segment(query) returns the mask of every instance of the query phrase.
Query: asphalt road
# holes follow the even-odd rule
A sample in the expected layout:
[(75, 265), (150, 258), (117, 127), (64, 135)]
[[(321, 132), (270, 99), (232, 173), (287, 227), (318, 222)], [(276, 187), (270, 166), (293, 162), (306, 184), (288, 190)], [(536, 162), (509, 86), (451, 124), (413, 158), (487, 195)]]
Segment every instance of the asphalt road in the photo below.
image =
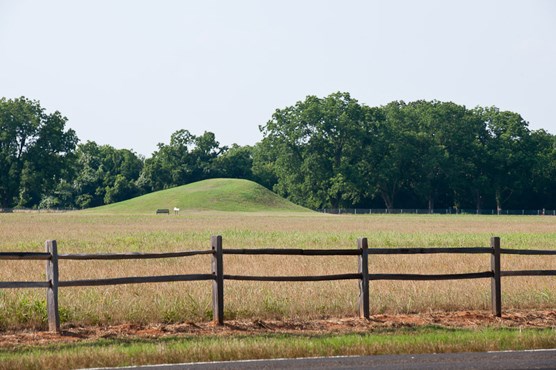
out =
[(459, 369), (556, 369), (556, 349), (546, 350), (468, 353), (404, 355), (353, 356), (343, 357), (296, 359), (257, 360), (226, 362), (196, 363), (131, 367), (122, 369), (160, 370), (197, 369), (202, 370), (231, 369), (229, 370), (250, 369), (378, 369), (384, 370), (405, 369), (440, 369), (444, 370)]

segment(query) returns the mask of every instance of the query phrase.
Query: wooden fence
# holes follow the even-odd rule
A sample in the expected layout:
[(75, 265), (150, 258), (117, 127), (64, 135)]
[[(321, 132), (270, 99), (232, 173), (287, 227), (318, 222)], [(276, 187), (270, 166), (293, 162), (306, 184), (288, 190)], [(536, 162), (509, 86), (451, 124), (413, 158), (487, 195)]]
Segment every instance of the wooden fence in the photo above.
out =
[[(186, 281), (212, 281), (212, 300), (213, 320), (221, 326), (224, 322), (224, 280), (233, 280), (279, 282), (308, 282), (342, 280), (359, 280), (359, 315), (363, 318), (370, 318), (370, 281), (379, 280), (402, 280), (411, 281), (480, 279), (487, 278), (491, 280), (491, 303), (492, 313), (500, 318), (502, 314), (501, 289), (501, 277), (516, 276), (556, 276), (556, 270), (535, 270), (501, 271), (501, 254), (537, 255), (556, 255), (556, 250), (531, 250), (501, 249), (499, 237), (491, 238), (490, 247), (411, 248), (368, 248), (367, 238), (358, 239), (357, 250), (340, 249), (223, 249), (222, 236), (212, 236), (210, 250), (190, 251), (166, 253), (128, 253), (106, 254), (58, 254), (56, 240), (46, 241), (45, 253), (23, 252), (0, 252), (0, 260), (46, 260), (46, 281), (22, 281), (0, 282), (0, 289), (13, 288), (47, 288), (47, 311), (49, 331), (60, 332), (60, 321), (58, 307), (58, 290), (62, 287), (75, 287)], [(85, 280), (59, 280), (59, 260), (117, 260), (173, 258), (208, 254), (212, 255), (211, 274), (195, 274), (129, 277)], [(229, 275), (224, 273), (224, 258), (225, 254), (259, 255), (318, 256), (358, 256), (358, 273), (311, 276), (261, 276)], [(490, 268), (482, 272), (451, 274), (370, 274), (368, 266), (369, 255), (388, 254), (440, 254), (490, 254)]]

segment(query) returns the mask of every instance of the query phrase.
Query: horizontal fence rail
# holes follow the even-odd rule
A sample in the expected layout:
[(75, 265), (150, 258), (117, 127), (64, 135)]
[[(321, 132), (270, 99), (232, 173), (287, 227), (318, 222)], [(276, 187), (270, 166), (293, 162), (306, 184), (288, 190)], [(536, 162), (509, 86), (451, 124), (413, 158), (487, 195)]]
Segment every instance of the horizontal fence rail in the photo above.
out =
[(12, 281), (14, 282), (0, 282), (0, 289), (24, 288), (46, 288), (50, 287), (50, 283), (42, 281), (42, 282), (17, 281), (16, 281)]
[(94, 286), (117, 285), (127, 284), (150, 283), (175, 282), (184, 281), (192, 281), (213, 280), (214, 276), (211, 274), (191, 274), (187, 275), (176, 275), (154, 276), (128, 277), (100, 279), (65, 281), (59, 281), (58, 287), (75, 287)]
[(223, 275), (225, 280), (255, 281), (278, 282), (302, 282), (325, 281), (348, 280), (358, 280), (362, 278), (362, 274), (351, 274), (322, 275), (318, 276), (255, 276), (233, 275)]
[(171, 258), (213, 254), (214, 252), (210, 250), (203, 250), (201, 251), (189, 251), (179, 252), (157, 253), (123, 253), (101, 254), (62, 254), (58, 255), (58, 259), (75, 260), (121, 260), (144, 259), (152, 259)]
[(49, 253), (22, 252), (21, 252), (0, 252), (0, 260), (47, 260), (51, 259), (51, 254)]
[(295, 255), (318, 256), (337, 256), (360, 255), (361, 251), (357, 250), (337, 249), (283, 249), (269, 248), (267, 249), (224, 249), (222, 254), (232, 254), (255, 255)]
[(449, 247), (444, 248), (372, 248), (368, 250), (368, 254), (382, 254), (386, 255), (393, 254), (439, 254), (443, 253), (448, 254), (488, 254), (492, 253), (492, 248), (482, 247)]
[(429, 281), (452, 280), (462, 280), (471, 279), (488, 278), (492, 278), (494, 275), (492, 271), (484, 271), (486, 272), (471, 273), (449, 274), (369, 274), (369, 280), (389, 280), (412, 281)]
[(501, 271), (501, 276), (552, 276), (556, 276), (556, 271), (554, 270), (519, 270), (517, 271)]
[[(496, 237), (491, 238), (490, 247), (445, 247), (369, 248), (367, 238), (360, 238), (357, 242), (357, 249), (298, 249), (262, 248), (226, 249), (222, 247), (222, 236), (212, 236), (211, 241), (211, 249), (205, 250), (157, 253), (58, 254), (56, 241), (50, 240), (45, 243), (46, 252), (0, 252), (0, 260), (46, 260), (46, 281), (16, 281), (0, 282), (0, 289), (27, 288), (47, 288), (47, 311), (49, 331), (60, 332), (60, 321), (58, 309), (58, 288), (151, 283), (183, 282), (190, 281), (212, 281), (212, 302), (213, 320), (218, 324), (224, 324), (224, 281), (295, 282), (312, 282), (346, 280), (357, 280), (359, 284), (359, 315), (364, 318), (370, 318), (370, 281), (387, 280), (410, 281), (430, 281), (480, 279), (491, 279), (491, 305), (493, 314), (498, 317), (502, 315), (501, 292), (501, 277), (538, 276), (556, 276), (556, 270), (539, 270), (501, 271), (501, 255), (556, 256), (556, 250), (507, 249), (500, 247), (500, 238)], [(77, 280), (60, 280), (58, 264), (59, 260), (143, 260), (148, 259), (189, 257), (200, 255), (211, 255), (211, 274), (193, 274), (146, 276), (125, 277)], [(356, 256), (358, 260), (358, 273), (304, 276), (263, 276), (233, 275), (224, 273), (224, 255), (328, 256)], [(486, 271), (466, 273), (436, 274), (415, 274), (369, 273), (368, 255), (395, 255), (442, 254), (490, 254), (490, 268)]]
[(538, 256), (547, 255), (556, 255), (556, 250), (533, 250), (511, 249), (507, 249), (501, 248), (500, 250), (501, 254), (505, 254), (526, 255), (534, 255)]

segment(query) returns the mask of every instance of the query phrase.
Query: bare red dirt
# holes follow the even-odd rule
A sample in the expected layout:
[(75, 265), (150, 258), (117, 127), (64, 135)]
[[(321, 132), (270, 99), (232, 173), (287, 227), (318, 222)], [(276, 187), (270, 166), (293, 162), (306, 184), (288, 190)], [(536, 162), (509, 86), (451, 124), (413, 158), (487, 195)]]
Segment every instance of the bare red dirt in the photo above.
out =
[(416, 327), (432, 325), (453, 328), (483, 328), (487, 327), (510, 328), (556, 328), (556, 310), (548, 311), (513, 311), (504, 314), (502, 318), (497, 318), (487, 311), (433, 312), (422, 314), (374, 315), (368, 320), (356, 318), (345, 318), (304, 321), (300, 320), (227, 320), (224, 326), (218, 326), (212, 323), (197, 323), (189, 322), (174, 324), (154, 324), (144, 325), (126, 324), (110, 326), (63, 326), (61, 334), (39, 331), (0, 331), (0, 348), (43, 345), (59, 343), (70, 343), (92, 341), (104, 338), (123, 339), (148, 338), (152, 339), (171, 336), (217, 336), (252, 335), (274, 333), (303, 334), (313, 335), (324, 334), (364, 333), (391, 328)]

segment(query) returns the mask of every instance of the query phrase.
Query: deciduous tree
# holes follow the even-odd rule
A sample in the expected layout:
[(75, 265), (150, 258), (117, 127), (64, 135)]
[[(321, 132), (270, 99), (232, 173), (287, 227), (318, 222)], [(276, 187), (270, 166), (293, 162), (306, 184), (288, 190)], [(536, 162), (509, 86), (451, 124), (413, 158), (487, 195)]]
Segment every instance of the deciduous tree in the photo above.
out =
[(74, 131), (65, 129), (67, 118), (57, 111), (48, 115), (38, 102), (22, 97), (15, 99), (0, 98), (0, 203), (3, 208), (11, 207), (17, 204), (21, 206), (28, 206), (37, 205), (43, 196), (49, 194), (63, 177), (78, 140)]

